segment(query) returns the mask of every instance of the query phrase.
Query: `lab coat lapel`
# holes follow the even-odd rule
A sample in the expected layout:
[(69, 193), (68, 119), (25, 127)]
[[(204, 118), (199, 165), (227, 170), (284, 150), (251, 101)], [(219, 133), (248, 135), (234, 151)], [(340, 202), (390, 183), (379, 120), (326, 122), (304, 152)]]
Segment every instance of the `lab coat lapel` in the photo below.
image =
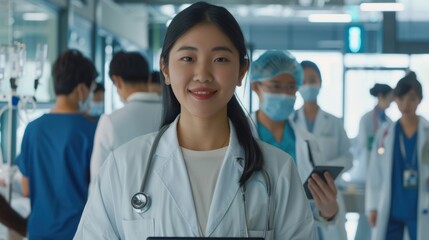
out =
[(292, 119), (293, 119), (294, 123), (300, 127), (307, 130), (307, 127), (305, 119), (304, 110), (305, 109), (301, 108), (300, 109), (296, 111)]
[(170, 126), (170, 127), (164, 134), (160, 141), (156, 152), (157, 160), (154, 164), (154, 170), (160, 178), (176, 203), (179, 210), (188, 224), (194, 235), (195, 236), (200, 236), (199, 227), (193, 197), (185, 163), (183, 157), (177, 138), (177, 125), (178, 117)]
[(210, 208), (206, 231), (205, 230), (206, 236), (210, 236), (215, 230), (217, 228), (227, 212), (235, 197), (240, 187), (239, 184), (239, 180), (243, 171), (242, 167), (236, 159), (244, 159), (244, 154), (241, 147), (238, 142), (237, 136), (234, 128), (232, 122), (230, 122), (230, 143), (224, 159), (222, 167), (218, 177)]
[(418, 156), (419, 162), (425, 162), (426, 159), (423, 159), (423, 157), (427, 157), (428, 156), (427, 154), (429, 153), (424, 153), (424, 151), (428, 151), (428, 149), (425, 149), (428, 139), (427, 138), (427, 134), (429, 134), (429, 127), (428, 123), (424, 118), (420, 117), (419, 119), (418, 134)]
[(327, 121), (326, 114), (323, 110), (319, 108), (316, 116), (314, 124), (313, 133), (316, 136), (324, 136), (333, 134), (328, 132), (332, 129), (329, 125), (328, 127), (329, 122)]

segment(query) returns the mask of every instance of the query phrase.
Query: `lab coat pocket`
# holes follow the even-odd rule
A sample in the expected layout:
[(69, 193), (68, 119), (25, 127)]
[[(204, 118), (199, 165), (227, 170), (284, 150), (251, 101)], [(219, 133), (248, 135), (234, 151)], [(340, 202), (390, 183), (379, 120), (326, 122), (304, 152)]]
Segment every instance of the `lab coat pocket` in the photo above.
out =
[(136, 240), (145, 239), (150, 236), (154, 236), (154, 223), (153, 219), (138, 219), (136, 220), (122, 220), (123, 229), (124, 233), (124, 239)]
[[(249, 230), (248, 232), (248, 236), (251, 237), (263, 237), (265, 232), (265, 240), (269, 240), (273, 239), (272, 237), (273, 231), (271, 230), (266, 231), (262, 230), (258, 231), (253, 230)], [(245, 237), (247, 236), (246, 231), (242, 231), (241, 235), (243, 236), (241, 237)]]

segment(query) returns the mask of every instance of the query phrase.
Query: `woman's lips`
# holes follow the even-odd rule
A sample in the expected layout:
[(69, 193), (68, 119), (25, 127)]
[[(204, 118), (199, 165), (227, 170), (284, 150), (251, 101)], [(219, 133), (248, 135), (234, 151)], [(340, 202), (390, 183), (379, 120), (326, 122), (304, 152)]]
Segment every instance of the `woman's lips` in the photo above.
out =
[(190, 94), (194, 97), (199, 100), (206, 100), (212, 97), (217, 91), (209, 88), (195, 88), (190, 90), (189, 89)]

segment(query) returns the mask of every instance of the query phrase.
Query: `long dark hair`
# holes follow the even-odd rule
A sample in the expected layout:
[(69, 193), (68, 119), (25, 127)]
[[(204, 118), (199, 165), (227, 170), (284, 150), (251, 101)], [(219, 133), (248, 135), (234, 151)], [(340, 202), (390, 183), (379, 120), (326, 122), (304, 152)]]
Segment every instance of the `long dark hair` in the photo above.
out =
[[(213, 5), (203, 2), (197, 2), (176, 15), (173, 19), (168, 28), (164, 41), (161, 57), (164, 67), (168, 66), (170, 50), (178, 39), (190, 29), (200, 23), (209, 22), (215, 24), (232, 42), (239, 52), (240, 67), (244, 67), (248, 62), (247, 53), (243, 34), (236, 20), (225, 8)], [(241, 186), (249, 179), (254, 172), (262, 169), (263, 161), (262, 151), (252, 135), (251, 127), (245, 113), (235, 95), (233, 95), (227, 106), (227, 114), (236, 129), (238, 141), (245, 151), (244, 170), (239, 182)], [(170, 84), (163, 89), (163, 115), (162, 126), (169, 124), (174, 121), (180, 112), (180, 104), (174, 94)], [(162, 81), (166, 81), (162, 74)]]

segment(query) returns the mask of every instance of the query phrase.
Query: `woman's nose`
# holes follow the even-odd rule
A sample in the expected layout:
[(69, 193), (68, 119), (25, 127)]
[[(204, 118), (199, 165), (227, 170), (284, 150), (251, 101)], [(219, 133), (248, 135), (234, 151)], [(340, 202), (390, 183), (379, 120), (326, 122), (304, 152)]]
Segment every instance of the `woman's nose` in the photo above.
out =
[(213, 76), (211, 67), (210, 63), (206, 62), (200, 62), (196, 64), (194, 76), (194, 81), (205, 82), (209, 82), (213, 81)]

